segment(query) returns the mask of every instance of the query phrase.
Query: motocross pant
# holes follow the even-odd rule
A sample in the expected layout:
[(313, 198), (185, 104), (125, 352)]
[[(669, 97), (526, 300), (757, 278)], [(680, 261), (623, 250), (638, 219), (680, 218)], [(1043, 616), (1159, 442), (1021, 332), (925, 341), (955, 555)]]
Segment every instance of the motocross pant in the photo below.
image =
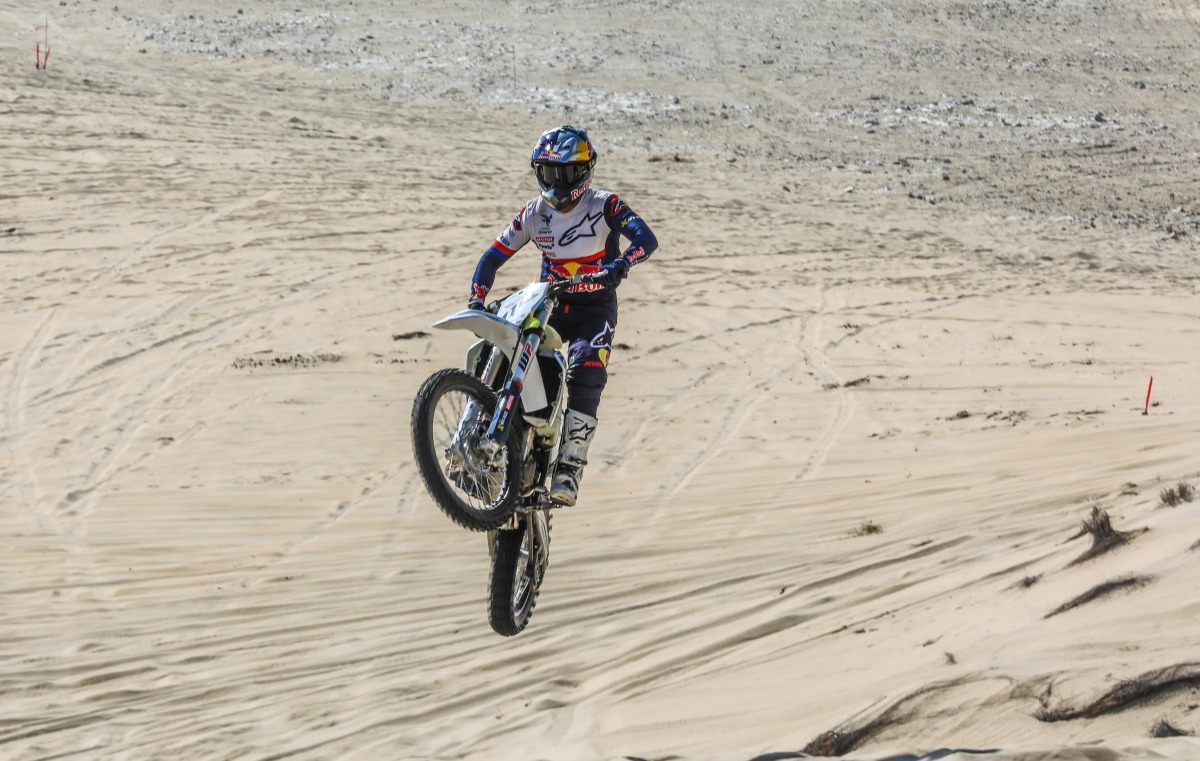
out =
[(567, 407), (596, 418), (601, 395), (608, 379), (607, 367), (617, 323), (617, 302), (614, 298), (602, 301), (575, 304), (560, 302), (550, 319), (550, 325), (558, 331), (568, 348)]

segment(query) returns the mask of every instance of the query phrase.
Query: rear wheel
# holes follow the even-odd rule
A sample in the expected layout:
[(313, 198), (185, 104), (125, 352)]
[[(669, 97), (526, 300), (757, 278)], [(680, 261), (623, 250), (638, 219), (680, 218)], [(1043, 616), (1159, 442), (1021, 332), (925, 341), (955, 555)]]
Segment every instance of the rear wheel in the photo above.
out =
[(541, 537), (549, 538), (549, 520), (547, 516), (544, 533), (532, 529), (532, 521), (544, 520), (538, 511), (522, 516), (516, 528), (496, 531), (493, 540), (489, 589), (489, 622), (495, 632), (504, 636), (514, 636), (524, 630), (532, 615), (540, 590), (542, 567), (541, 563), (548, 549), (540, 546)]
[(496, 394), (479, 379), (462, 370), (448, 369), (436, 373), (426, 381), (416, 396), (412, 416), (412, 439), (417, 466), (429, 492), (442, 510), (456, 523), (471, 530), (486, 531), (496, 529), (507, 521), (517, 506), (523, 472), (520, 423), (516, 422), (507, 442), (496, 457), (490, 458), (480, 451), (479, 442), (487, 433), (496, 404)]

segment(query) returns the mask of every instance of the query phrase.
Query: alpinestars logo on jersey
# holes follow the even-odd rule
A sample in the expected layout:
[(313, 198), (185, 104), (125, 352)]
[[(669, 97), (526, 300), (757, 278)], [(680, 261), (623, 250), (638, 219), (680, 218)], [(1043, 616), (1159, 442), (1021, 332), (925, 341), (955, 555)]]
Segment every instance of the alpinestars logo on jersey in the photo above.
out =
[(580, 222), (566, 230), (559, 239), (558, 244), (565, 247), (582, 238), (597, 237), (596, 226), (603, 217), (603, 211), (598, 211), (594, 214), (585, 216)]

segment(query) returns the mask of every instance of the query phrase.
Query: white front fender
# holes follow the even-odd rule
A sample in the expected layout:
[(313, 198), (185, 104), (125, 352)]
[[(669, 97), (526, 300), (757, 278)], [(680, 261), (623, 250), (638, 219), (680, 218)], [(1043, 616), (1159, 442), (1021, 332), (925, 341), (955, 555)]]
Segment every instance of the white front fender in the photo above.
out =
[(480, 310), (462, 310), (446, 317), (433, 324), (434, 328), (468, 330), (497, 347), (511, 360), (520, 335), (519, 328), (491, 313)]

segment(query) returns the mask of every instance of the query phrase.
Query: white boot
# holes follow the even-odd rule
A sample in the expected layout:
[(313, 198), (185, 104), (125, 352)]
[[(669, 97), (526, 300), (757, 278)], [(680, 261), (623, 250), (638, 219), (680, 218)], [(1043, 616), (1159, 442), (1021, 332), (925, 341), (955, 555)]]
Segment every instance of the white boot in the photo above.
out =
[(560, 447), (549, 496), (552, 501), (564, 506), (575, 506), (578, 497), (579, 485), (587, 460), (588, 450), (596, 429), (597, 418), (569, 409), (565, 413)]

